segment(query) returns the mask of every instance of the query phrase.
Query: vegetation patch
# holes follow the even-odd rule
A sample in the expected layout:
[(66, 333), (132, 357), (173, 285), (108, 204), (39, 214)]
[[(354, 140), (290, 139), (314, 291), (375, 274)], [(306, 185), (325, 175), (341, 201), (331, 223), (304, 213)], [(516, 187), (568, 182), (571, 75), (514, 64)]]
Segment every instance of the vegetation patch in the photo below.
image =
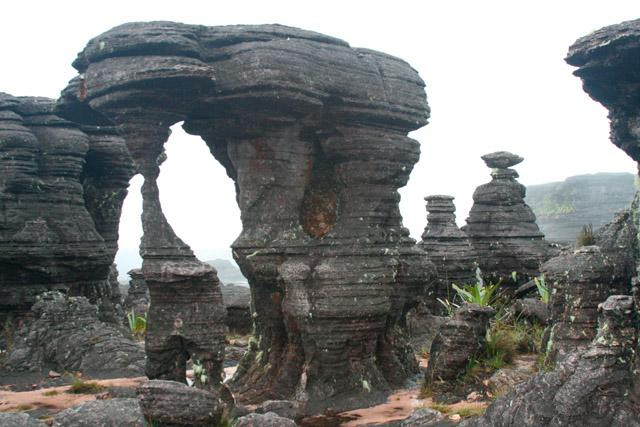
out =
[(48, 397), (55, 396), (61, 393), (59, 391), (54, 389), (55, 390), (49, 390), (42, 393), (43, 395)]
[(75, 378), (70, 387), (66, 391), (66, 393), (73, 394), (96, 394), (103, 391), (107, 388), (95, 382), (90, 381), (86, 382), (79, 378)]
[(130, 330), (134, 338), (141, 340), (145, 337), (147, 326), (147, 314), (139, 315), (132, 309), (130, 313), (127, 313), (127, 322)]
[(592, 224), (588, 224), (583, 226), (577, 237), (576, 247), (580, 247), (592, 245), (596, 244), (594, 232)]

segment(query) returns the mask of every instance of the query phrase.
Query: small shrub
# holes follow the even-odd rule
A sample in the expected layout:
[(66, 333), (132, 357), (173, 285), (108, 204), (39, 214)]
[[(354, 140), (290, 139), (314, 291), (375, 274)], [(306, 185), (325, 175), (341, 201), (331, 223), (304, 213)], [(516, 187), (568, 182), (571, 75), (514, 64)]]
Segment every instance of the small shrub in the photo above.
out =
[(127, 319), (130, 331), (134, 337), (139, 338), (143, 338), (146, 333), (147, 323), (147, 315), (137, 315), (133, 308), (130, 313), (127, 313)]
[(577, 237), (577, 241), (576, 246), (579, 247), (593, 245), (596, 243), (595, 237), (592, 224), (588, 224), (583, 226)]
[(446, 312), (447, 316), (452, 316), (454, 311), (460, 306), (454, 303), (453, 303), (448, 299), (444, 299), (436, 298), (439, 303), (443, 306)]
[(95, 382), (86, 382), (79, 378), (75, 378), (70, 387), (66, 391), (66, 393), (73, 394), (96, 394), (103, 391), (107, 388)]
[(549, 302), (549, 290), (545, 282), (544, 275), (542, 275), (538, 278), (534, 278), (534, 282), (536, 286), (540, 299), (543, 303), (548, 304)]
[(54, 389), (55, 390), (50, 390), (43, 393), (42, 393), (43, 395), (48, 397), (53, 396), (55, 396), (61, 393), (59, 391)]

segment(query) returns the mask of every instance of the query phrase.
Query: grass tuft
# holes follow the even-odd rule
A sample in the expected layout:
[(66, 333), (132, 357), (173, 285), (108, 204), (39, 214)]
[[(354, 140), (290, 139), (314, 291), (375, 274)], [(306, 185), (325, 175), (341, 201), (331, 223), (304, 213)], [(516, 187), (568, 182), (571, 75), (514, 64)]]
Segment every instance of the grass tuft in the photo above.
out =
[(482, 407), (474, 406), (468, 406), (457, 409), (453, 412), (457, 413), (462, 419), (466, 418), (483, 415), (485, 412), (486, 408)]
[(107, 388), (95, 382), (86, 382), (79, 378), (75, 378), (66, 393), (73, 394), (96, 394), (103, 391)]
[(53, 396), (55, 396), (61, 393), (59, 391), (54, 389), (55, 390), (52, 390), (46, 391), (42, 393), (43, 395), (48, 397)]

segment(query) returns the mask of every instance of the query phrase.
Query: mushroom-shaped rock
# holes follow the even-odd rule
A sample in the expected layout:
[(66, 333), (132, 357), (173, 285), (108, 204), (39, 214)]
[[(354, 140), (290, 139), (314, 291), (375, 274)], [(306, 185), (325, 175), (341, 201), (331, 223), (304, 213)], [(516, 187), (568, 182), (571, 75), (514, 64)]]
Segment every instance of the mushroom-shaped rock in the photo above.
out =
[[(149, 318), (148, 370), (154, 377), (180, 379), (193, 340), (182, 333), (210, 321), (206, 313), (217, 319), (219, 283), (212, 273), (176, 281), (162, 271), (167, 262), (182, 272), (201, 270), (188, 246), (176, 236), (160, 208), (157, 179), (170, 126), (183, 120), (186, 132), (201, 136), (235, 182), (243, 229), (233, 245), (234, 257), (250, 283), (255, 337), (230, 385), (242, 403), (287, 399), (303, 400), (312, 412), (330, 407), (337, 410), (385, 399), (387, 392), (418, 370), (402, 331), (405, 316), (429, 282), (432, 266), (401, 224), (398, 188), (404, 186), (419, 155), (419, 144), (406, 135), (426, 124), (429, 113), (422, 79), (406, 62), (383, 53), (350, 47), (346, 42), (317, 33), (277, 25), (208, 27), (165, 22), (123, 24), (91, 40), (74, 63), (79, 74), (64, 91), (58, 105), (67, 117), (98, 117), (108, 119), (124, 138), (139, 173), (143, 174), (143, 273), (152, 297)], [(202, 349), (213, 366), (210, 378), (217, 380), (218, 344)], [(170, 319), (181, 325), (179, 337), (171, 341)], [(189, 302), (191, 309), (183, 312), (171, 306), (176, 300)], [(217, 342), (223, 337), (218, 329), (206, 333)], [(162, 319), (163, 327), (154, 331), (154, 319)]]
[(474, 202), (467, 219), (467, 224), (463, 228), (478, 256), (478, 263), (484, 277), (494, 282), (499, 280), (510, 281), (515, 271), (518, 284), (539, 273), (540, 264), (550, 257), (550, 249), (535, 221), (534, 213), (524, 200), (526, 188), (515, 179), (519, 176), (516, 171), (505, 166), (520, 163), (522, 158), (511, 153), (499, 152), (483, 156), (486, 163), (494, 168), (491, 173), (492, 181), (477, 188), (473, 195)]

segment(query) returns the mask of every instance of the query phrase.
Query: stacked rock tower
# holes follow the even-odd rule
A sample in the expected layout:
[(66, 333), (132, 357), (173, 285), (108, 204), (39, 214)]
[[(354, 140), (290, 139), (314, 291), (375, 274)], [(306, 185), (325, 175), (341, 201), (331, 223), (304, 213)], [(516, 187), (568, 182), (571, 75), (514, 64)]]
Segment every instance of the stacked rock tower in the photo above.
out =
[(488, 154), (481, 157), (491, 170), (492, 181), (477, 188), (473, 195), (474, 203), (467, 219), (467, 225), (463, 228), (477, 253), (479, 266), (485, 277), (491, 280), (510, 279), (515, 271), (518, 281), (538, 274), (541, 263), (548, 258), (549, 247), (535, 221), (535, 216), (532, 210), (524, 201), (526, 187), (517, 181), (519, 175), (512, 167), (522, 162), (524, 158), (508, 152), (501, 151)]

